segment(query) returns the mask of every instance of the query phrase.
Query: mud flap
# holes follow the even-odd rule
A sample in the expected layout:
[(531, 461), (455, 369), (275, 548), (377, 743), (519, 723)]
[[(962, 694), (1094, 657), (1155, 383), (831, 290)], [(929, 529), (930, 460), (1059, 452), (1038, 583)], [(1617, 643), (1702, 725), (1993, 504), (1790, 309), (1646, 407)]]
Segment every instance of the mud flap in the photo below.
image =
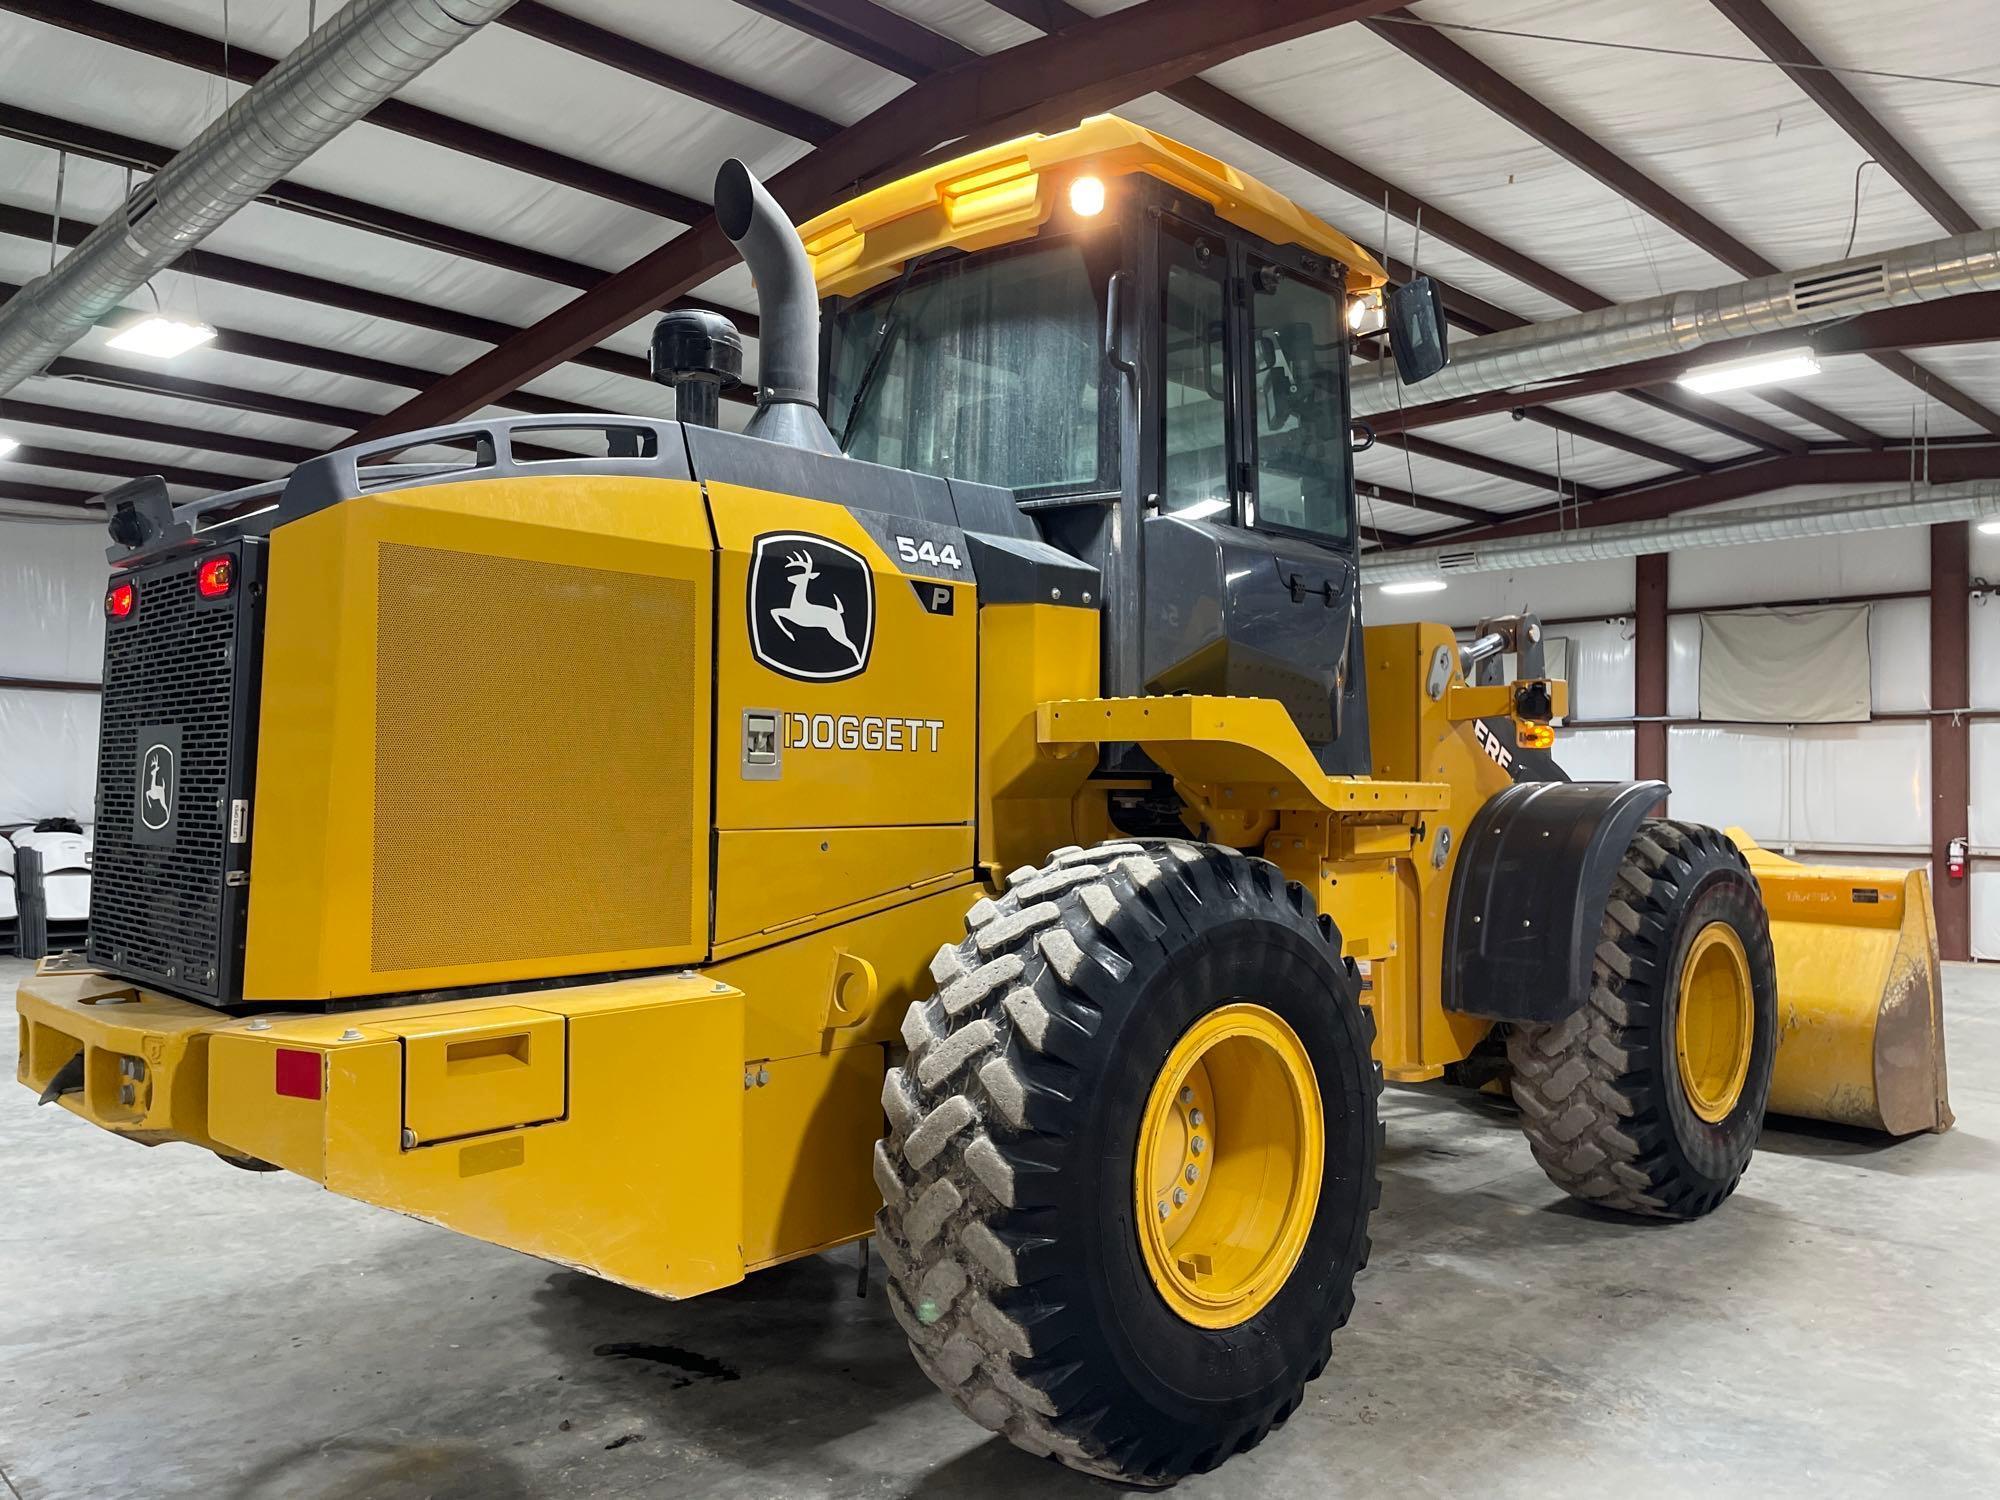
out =
[(1471, 818), (1452, 879), (1443, 952), (1442, 1001), (1445, 1010), (1513, 1022), (1547, 1024), (1562, 1020), (1585, 1004), (1612, 882), (1634, 832), (1668, 792), (1662, 782), (1571, 782), (1519, 781), (1490, 798)]

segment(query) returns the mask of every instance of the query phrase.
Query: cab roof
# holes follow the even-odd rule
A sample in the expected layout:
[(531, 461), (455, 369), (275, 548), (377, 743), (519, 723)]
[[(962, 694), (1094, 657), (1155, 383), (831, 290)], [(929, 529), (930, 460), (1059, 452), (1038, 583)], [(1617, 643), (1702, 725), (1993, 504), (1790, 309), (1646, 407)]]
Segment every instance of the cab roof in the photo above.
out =
[(1351, 292), (1385, 286), (1388, 276), (1377, 261), (1349, 238), (1261, 182), (1192, 147), (1112, 115), (1100, 115), (1060, 133), (1026, 136), (928, 167), (860, 195), (800, 226), (821, 296), (852, 296), (896, 275), (907, 261), (941, 248), (975, 251), (1030, 238), (1058, 211), (1070, 180), (1090, 174), (1107, 182), (1136, 172), (1151, 175), (1210, 204), (1222, 219), (1276, 244), (1293, 244), (1345, 265)]

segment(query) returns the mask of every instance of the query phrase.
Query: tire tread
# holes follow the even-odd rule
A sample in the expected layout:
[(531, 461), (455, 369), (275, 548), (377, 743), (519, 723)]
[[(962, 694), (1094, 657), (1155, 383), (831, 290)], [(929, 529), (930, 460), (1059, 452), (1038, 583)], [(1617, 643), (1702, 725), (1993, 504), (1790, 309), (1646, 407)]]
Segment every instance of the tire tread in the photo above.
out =
[[(1657, 1092), (1654, 1049), (1664, 1044), (1657, 1032), (1668, 1005), (1661, 990), (1662, 970), (1671, 957), (1687, 884), (1698, 863), (1731, 864), (1755, 890), (1747, 862), (1726, 835), (1703, 825), (1650, 818), (1633, 838), (1616, 874), (1593, 964), (1591, 989), (1585, 1004), (1561, 1022), (1512, 1027), (1507, 1044), (1512, 1090), (1533, 1155), (1551, 1180), (1575, 1198), (1636, 1215), (1684, 1219), (1709, 1213), (1733, 1192), (1742, 1174), (1741, 1166), (1720, 1186), (1680, 1170), (1676, 1154), (1668, 1148), (1672, 1124)], [(1760, 949), (1765, 972), (1771, 968), (1769, 929), (1764, 925), (1748, 946)]]
[[(1243, 894), (1331, 947), (1331, 962), (1340, 966), (1338, 931), (1314, 912), (1308, 894), (1263, 860), (1187, 840), (1123, 840), (1100, 847), (1059, 850), (1045, 866), (1014, 871), (1008, 892), (975, 905), (963, 944), (941, 949), (930, 968), (939, 992), (914, 1007), (902, 1031), (909, 1053), (883, 1087), (890, 1134), (878, 1149), (875, 1174), (885, 1199), (875, 1225), (890, 1283), (890, 1304), (922, 1368), (969, 1417), (1026, 1450), (1107, 1479), (1163, 1484), (1253, 1445), (1297, 1407), (1326, 1356), (1252, 1422), (1202, 1434), (1177, 1433), (1167, 1449), (1153, 1436), (1108, 1431), (1114, 1395), (1071, 1346), (1079, 1336), (1055, 1293), (1049, 1253), (1061, 1233), (1036, 1197), (1048, 1144), (1036, 1131), (1038, 1111), (1062, 1107), (1076, 1049), (1089, 1045), (1100, 1010), (1090, 992), (1122, 981), (1137, 948), (1165, 931), (1165, 908), (1199, 909), (1206, 870), (1232, 899)], [(1355, 1265), (1367, 1263), (1366, 1213), (1357, 1215)], [(1380, 1201), (1371, 1150), (1367, 1205)], [(1351, 1287), (1337, 1305), (1336, 1327), (1352, 1307)], [(1372, 1015), (1362, 1008), (1363, 1037), (1373, 1038)]]

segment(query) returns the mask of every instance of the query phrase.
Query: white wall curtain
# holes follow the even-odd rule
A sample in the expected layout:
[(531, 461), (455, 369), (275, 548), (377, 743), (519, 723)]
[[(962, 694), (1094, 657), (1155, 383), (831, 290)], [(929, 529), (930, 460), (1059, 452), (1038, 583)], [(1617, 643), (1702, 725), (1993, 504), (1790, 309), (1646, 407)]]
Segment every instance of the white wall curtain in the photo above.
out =
[[(76, 683), (94, 683), (100, 675), (103, 646), (102, 598), (109, 570), (104, 556), (108, 541), (101, 525), (0, 519), (0, 678)], [(100, 703), (95, 692), (0, 688), (0, 827), (58, 815), (92, 822)]]
[(1754, 610), (1701, 616), (1700, 715), (1704, 720), (1767, 723), (1830, 723), (1867, 721), (1871, 712), (1869, 610), (1867, 605), (1802, 610)]

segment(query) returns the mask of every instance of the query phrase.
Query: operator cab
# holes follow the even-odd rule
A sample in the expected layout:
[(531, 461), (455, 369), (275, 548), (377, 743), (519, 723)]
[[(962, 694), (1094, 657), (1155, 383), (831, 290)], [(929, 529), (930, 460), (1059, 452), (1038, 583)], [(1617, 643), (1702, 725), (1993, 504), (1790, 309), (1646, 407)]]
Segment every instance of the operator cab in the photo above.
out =
[(1105, 693), (1115, 696), (1185, 692), (1267, 697), (1283, 701), (1327, 772), (1369, 771), (1348, 398), (1351, 329), (1381, 322), (1385, 274), (1363, 250), (1278, 195), (1209, 157), (1113, 117), (1098, 117), (1067, 133), (1009, 143), (868, 193), (802, 229), (823, 295), (822, 386), (827, 423), (842, 449), (856, 459), (1005, 487), (1049, 540), (1103, 574)]

